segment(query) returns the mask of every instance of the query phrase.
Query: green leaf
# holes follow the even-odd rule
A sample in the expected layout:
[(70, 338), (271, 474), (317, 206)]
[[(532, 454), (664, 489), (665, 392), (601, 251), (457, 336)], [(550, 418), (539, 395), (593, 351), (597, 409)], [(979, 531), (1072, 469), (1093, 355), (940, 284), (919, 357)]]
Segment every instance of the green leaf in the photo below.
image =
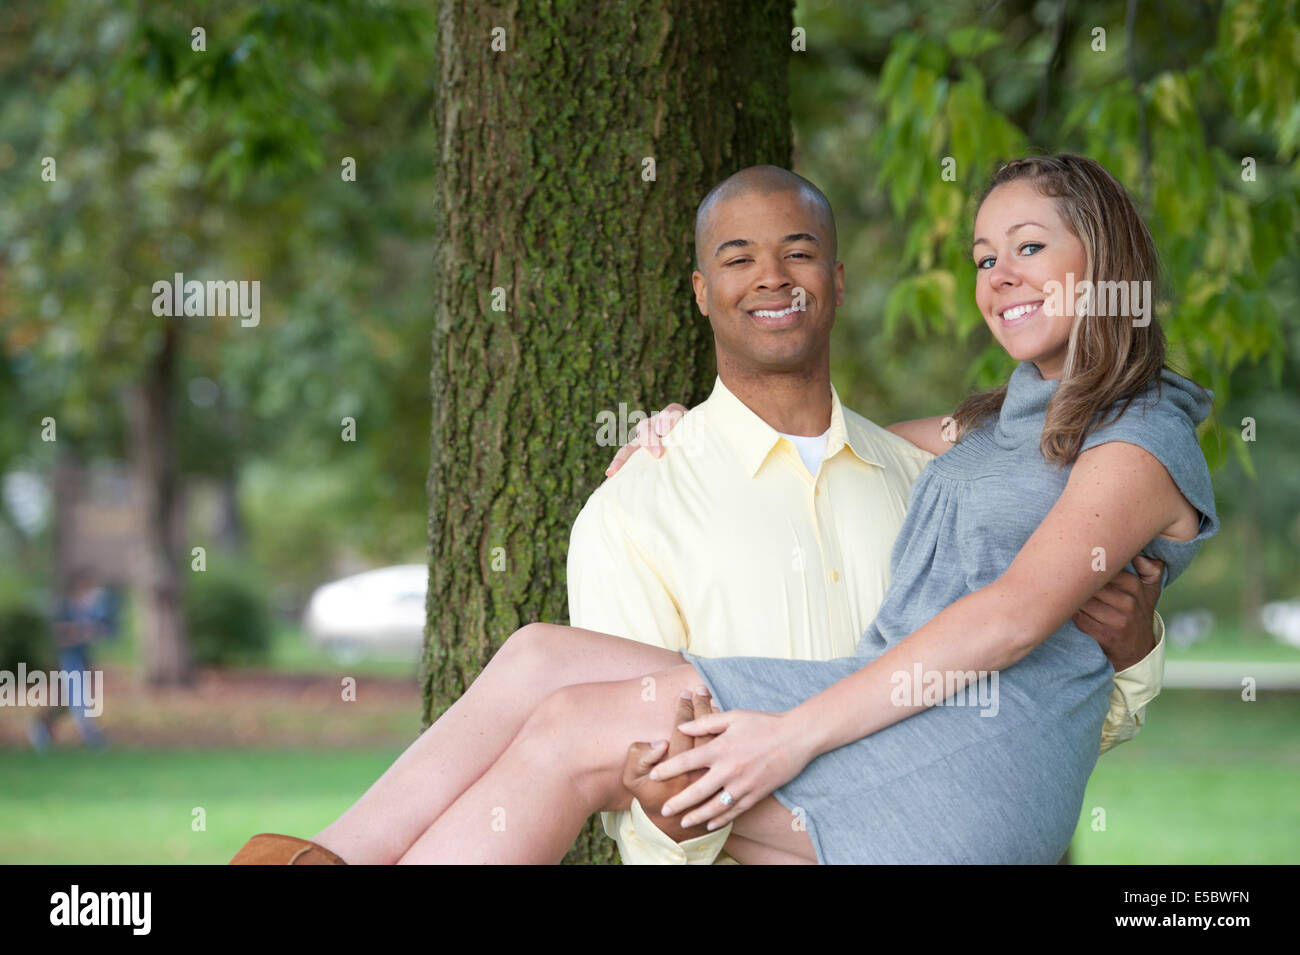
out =
[(958, 29), (949, 35), (947, 41), (949, 50), (958, 58), (968, 58), (977, 56), (1000, 45), (1002, 41), (1002, 35), (995, 31), (978, 25)]

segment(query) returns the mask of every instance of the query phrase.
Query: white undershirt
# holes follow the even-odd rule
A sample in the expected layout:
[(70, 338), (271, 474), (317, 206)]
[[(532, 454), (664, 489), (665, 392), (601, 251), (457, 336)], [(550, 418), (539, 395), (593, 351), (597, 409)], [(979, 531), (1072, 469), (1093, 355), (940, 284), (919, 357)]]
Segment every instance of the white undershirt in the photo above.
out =
[(830, 427), (827, 431), (818, 436), (807, 436), (779, 433), (796, 447), (802, 460), (811, 475), (815, 476), (826, 451)]

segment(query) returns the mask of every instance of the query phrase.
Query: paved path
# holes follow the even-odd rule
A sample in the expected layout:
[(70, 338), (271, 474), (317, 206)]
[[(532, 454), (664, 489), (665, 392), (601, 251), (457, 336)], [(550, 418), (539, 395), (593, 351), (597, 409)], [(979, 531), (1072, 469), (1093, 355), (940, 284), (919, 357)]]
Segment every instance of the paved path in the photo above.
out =
[(1163, 686), (1167, 688), (1241, 689), (1243, 677), (1253, 677), (1258, 690), (1300, 690), (1300, 663), (1231, 662), (1223, 661), (1176, 661), (1166, 660)]

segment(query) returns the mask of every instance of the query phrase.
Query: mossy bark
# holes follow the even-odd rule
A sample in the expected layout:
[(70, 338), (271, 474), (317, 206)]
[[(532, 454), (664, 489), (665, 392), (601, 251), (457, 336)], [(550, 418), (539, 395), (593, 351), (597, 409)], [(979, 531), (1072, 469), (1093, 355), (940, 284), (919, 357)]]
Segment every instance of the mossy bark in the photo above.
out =
[[(565, 566), (570, 526), (615, 449), (598, 443), (597, 413), (623, 406), (651, 413), (672, 399), (694, 404), (707, 396), (715, 374), (711, 333), (691, 293), (694, 208), (710, 187), (737, 169), (760, 162), (790, 166), (792, 142), (787, 79), (793, 25), (791, 0), (740, 0), (507, 4), (446, 0), (440, 6), (434, 121), (439, 132), (433, 350), (428, 630), (421, 673), (426, 726), (458, 698), (509, 634), (529, 621), (567, 622)], [(615, 848), (592, 822), (565, 861), (610, 862)], [(654, 180), (646, 181), (647, 159), (654, 161)]]

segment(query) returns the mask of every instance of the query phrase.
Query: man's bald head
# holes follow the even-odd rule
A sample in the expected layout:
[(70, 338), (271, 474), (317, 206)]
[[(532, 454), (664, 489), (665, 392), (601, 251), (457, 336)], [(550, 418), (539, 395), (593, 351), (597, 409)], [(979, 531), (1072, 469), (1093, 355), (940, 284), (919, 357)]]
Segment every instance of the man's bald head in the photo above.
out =
[(786, 169), (771, 165), (756, 165), (738, 171), (713, 188), (699, 204), (695, 224), (695, 245), (697, 268), (702, 270), (704, 262), (712, 251), (704, 248), (709, 217), (713, 208), (719, 203), (750, 194), (762, 196), (795, 191), (805, 196), (815, 207), (826, 233), (826, 241), (831, 261), (835, 262), (837, 245), (834, 217), (829, 201), (813, 183)]

